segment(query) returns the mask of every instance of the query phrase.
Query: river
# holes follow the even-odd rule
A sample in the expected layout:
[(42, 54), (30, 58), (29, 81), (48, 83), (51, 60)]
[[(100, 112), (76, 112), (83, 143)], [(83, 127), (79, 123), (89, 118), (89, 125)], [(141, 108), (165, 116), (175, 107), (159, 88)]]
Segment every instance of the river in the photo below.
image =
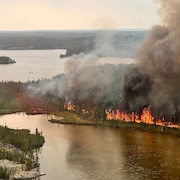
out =
[(39, 155), (40, 171), (46, 173), (46, 175), (41, 177), (42, 180), (51, 180), (49, 179), (57, 180), (61, 179), (62, 180), (85, 180), (83, 179), (92, 180), (107, 180), (111, 179), (118, 180), (131, 180), (158, 179), (176, 180), (180, 179), (180, 139), (174, 136), (157, 133), (145, 132), (135, 130), (101, 127), (53, 124), (49, 122), (47, 115), (39, 115), (29, 116), (23, 113), (18, 113), (16, 114), (4, 115), (0, 116), (0, 125), (6, 125), (12, 128), (24, 128), (29, 129), (34, 133), (36, 127), (41, 131), (45, 137), (45, 143), (43, 146)]

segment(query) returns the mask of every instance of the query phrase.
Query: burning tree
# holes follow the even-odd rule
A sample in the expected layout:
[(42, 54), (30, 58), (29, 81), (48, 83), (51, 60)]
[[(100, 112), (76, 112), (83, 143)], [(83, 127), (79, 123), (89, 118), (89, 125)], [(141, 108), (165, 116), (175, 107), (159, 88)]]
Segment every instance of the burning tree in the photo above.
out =
[[(153, 26), (138, 51), (135, 63), (131, 64), (118, 64), (120, 65), (109, 64), (99, 65), (99, 58), (95, 53), (97, 50), (88, 54), (82, 53), (68, 58), (65, 63), (65, 74), (59, 75), (49, 80), (45, 80), (38, 83), (35, 90), (45, 95), (47, 92), (67, 101), (71, 101), (75, 105), (75, 112), (81, 114), (85, 114), (94, 118), (99, 116), (103, 111), (98, 109), (113, 109), (112, 114), (107, 115), (113, 117), (119, 116), (119, 112), (116, 109), (120, 111), (122, 117), (128, 120), (147, 122), (149, 123), (163, 121), (179, 124), (180, 120), (180, 80), (180, 39), (179, 41), (180, 29), (179, 23), (180, 11), (179, 12), (180, 2), (176, 0), (167, 1), (163, 0), (158, 0), (161, 6), (161, 16), (163, 20), (163, 25)], [(109, 49), (106, 47), (101, 47), (101, 49)]]

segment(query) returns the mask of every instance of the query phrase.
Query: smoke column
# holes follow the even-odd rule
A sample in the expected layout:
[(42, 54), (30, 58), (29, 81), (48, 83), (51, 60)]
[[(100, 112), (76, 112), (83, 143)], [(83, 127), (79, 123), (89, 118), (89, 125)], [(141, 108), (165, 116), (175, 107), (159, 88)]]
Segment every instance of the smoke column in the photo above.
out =
[(74, 103), (79, 102), (88, 98), (91, 97), (93, 98), (93, 104), (100, 104), (104, 106), (113, 107), (115, 103), (121, 99), (121, 89), (124, 70), (127, 65), (114, 65), (112, 57), (112, 63), (106, 64), (99, 64), (101, 57), (105, 57), (110, 61), (112, 56), (119, 56), (118, 51), (116, 47), (117, 43), (115, 38), (117, 31), (101, 31), (97, 36), (95, 44), (95, 49), (87, 54), (83, 53), (66, 58), (64, 66), (65, 74), (55, 77), (50, 80), (43, 80), (38, 83), (39, 84), (29, 85), (29, 89), (35, 94), (40, 94), (44, 95), (48, 93), (53, 94), (61, 98), (65, 98), (66, 101), (71, 101)]
[[(124, 83), (125, 86), (124, 91), (125, 97), (130, 97), (127, 104), (131, 104), (134, 100), (144, 96), (144, 101), (148, 102), (149, 106), (153, 109), (155, 113), (163, 116), (167, 116), (170, 118), (179, 118), (180, 106), (180, 46), (180, 25), (179, 21), (180, 17), (180, 1), (176, 0), (157, 0), (161, 7), (160, 8), (159, 13), (162, 18), (163, 25), (154, 26), (149, 33), (138, 52), (138, 63), (135, 69), (131, 69), (128, 73), (127, 71), (125, 79), (130, 83)], [(133, 87), (137, 91), (127, 91), (127, 89), (133, 89)]]

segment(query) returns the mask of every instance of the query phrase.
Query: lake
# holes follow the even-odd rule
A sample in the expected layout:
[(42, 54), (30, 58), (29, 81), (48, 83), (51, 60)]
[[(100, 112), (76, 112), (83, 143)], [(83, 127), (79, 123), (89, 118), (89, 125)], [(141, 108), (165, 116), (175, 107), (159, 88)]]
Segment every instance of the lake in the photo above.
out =
[(22, 82), (30, 80), (35, 80), (45, 78), (51, 78), (51, 77), (63, 72), (63, 68), (64, 60), (59, 58), (60, 52), (62, 51), (58, 50), (0, 50), (0, 56), (8, 56), (15, 60), (17, 62), (14, 64), (4, 65), (0, 65), (0, 80), (9, 81), (22, 81)]
[[(0, 56), (8, 56), (16, 61), (16, 63), (14, 64), (4, 65), (0, 64), (0, 81), (18, 81), (25, 82), (31, 80), (36, 80), (46, 78), (51, 78), (54, 76), (65, 72), (64, 67), (65, 62), (70, 58), (59, 58), (60, 53), (64, 50), (59, 49), (55, 49), (53, 50), (0, 50)], [(113, 57), (109, 58), (97, 58), (98, 64), (113, 63), (113, 64), (126, 63), (132, 63), (134, 59), (130, 58), (123, 58)]]
[(41, 131), (42, 131), (45, 138), (45, 143), (43, 146), (39, 155), (40, 167), (40, 171), (46, 173), (46, 175), (41, 177), (42, 180), (60, 180), (58, 179), (65, 180), (83, 179), (92, 180), (107, 180), (111, 179), (118, 180), (131, 180), (158, 179), (176, 180), (180, 179), (180, 138), (171, 135), (133, 130), (113, 128), (89, 126), (65, 125), (48, 123), (48, 115), (39, 115), (29, 116), (23, 113), (15, 113), (17, 114), (4, 115), (0, 116), (0, 125), (6, 125), (12, 128), (24, 128), (29, 129), (34, 133), (36, 127)]

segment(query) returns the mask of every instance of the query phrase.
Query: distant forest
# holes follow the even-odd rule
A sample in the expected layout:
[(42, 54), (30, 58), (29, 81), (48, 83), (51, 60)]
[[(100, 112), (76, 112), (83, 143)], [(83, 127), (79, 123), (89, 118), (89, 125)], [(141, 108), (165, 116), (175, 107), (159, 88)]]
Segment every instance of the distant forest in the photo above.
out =
[[(98, 30), (96, 31), (90, 30), (78, 31), (74, 31), (68, 30), (70, 31), (16, 31), (18, 32), (12, 31), (0, 31), (0, 50), (17, 50), (40, 49), (67, 49), (67, 56), (70, 56), (74, 54), (87, 53), (91, 52), (97, 48), (102, 45), (107, 45), (107, 48), (113, 48), (119, 51), (119, 54), (115, 54), (118, 56), (129, 57), (134, 57), (137, 48), (143, 40), (147, 32), (148, 31), (102, 31)], [(99, 56), (104, 56), (103, 51), (99, 53)], [(106, 52), (106, 56), (108, 55)]]

